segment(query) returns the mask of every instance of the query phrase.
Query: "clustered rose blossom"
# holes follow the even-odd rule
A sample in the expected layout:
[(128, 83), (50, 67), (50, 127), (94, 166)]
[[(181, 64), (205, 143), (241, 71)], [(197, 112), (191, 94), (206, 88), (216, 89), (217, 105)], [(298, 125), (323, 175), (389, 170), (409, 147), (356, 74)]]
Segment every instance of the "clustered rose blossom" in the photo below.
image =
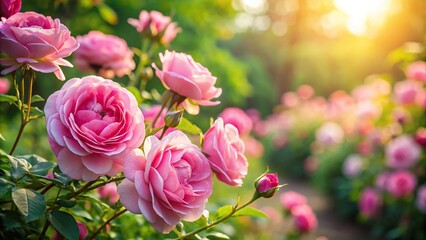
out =
[(426, 62), (421, 61), (418, 61), (414, 62), (409, 65), (408, 66), (406, 70), (406, 75), (408, 79), (410, 79), (420, 81), (426, 83)]
[(415, 175), (411, 172), (404, 170), (400, 170), (391, 174), (388, 179), (386, 185), (388, 192), (392, 195), (397, 198), (401, 198), (410, 195), (413, 191), (416, 185), (417, 180), (416, 179)]
[(411, 136), (403, 135), (390, 141), (387, 145), (385, 150), (386, 154), (386, 164), (390, 167), (398, 169), (404, 168), (408, 168), (414, 165), (419, 160), (421, 153), (421, 148)]
[(81, 78), (74, 78), (66, 82), (62, 88), (51, 95), (46, 101), (45, 112), (49, 142), (57, 158), (58, 164), (62, 172), (75, 179), (92, 180), (104, 175), (113, 176), (122, 170), (122, 161), (130, 151), (140, 146), (145, 136), (144, 119), (141, 111), (138, 107), (136, 99), (130, 92), (113, 81), (95, 76), (88, 76)]
[(0, 1), (0, 18), (4, 17), (7, 18), (20, 11), (22, 3), (22, 0), (4, 0)]
[(119, 196), (117, 192), (117, 186), (115, 182), (111, 182), (107, 184), (96, 189), (102, 200), (107, 200), (109, 204), (113, 205), (114, 204), (119, 200)]
[(0, 77), (0, 94), (5, 94), (9, 91), (10, 87), (10, 84), (8, 79)]
[(171, 52), (167, 50), (164, 55), (160, 53), (160, 59), (162, 63), (162, 67), (161, 71), (153, 62), (152, 66), (156, 69), (156, 74), (166, 88), (181, 96), (188, 98), (182, 103), (186, 110), (191, 114), (198, 114), (199, 110), (199, 105), (204, 106), (212, 106), (217, 105), (221, 102), (211, 100), (220, 96), (222, 91), (220, 88), (213, 87), (216, 82), (216, 77), (212, 76), (208, 69), (193, 60), (191, 56), (184, 53), (178, 53), (174, 51)]
[(76, 50), (74, 58), (75, 63), (81, 71), (93, 71), (105, 78), (112, 78), (116, 75), (119, 77), (130, 74), (135, 67), (135, 63), (133, 59), (133, 52), (129, 49), (125, 40), (116, 36), (107, 34), (97, 31), (92, 31), (87, 34), (82, 36), (78, 36), (77, 40), (80, 45), (79, 49)]
[(367, 217), (372, 217), (376, 216), (379, 212), (382, 205), (382, 199), (378, 192), (376, 191), (372, 188), (366, 188), (362, 190), (361, 195), (361, 196), (358, 203), (358, 207), (362, 215), (363, 215)]
[(171, 22), (171, 17), (165, 16), (161, 13), (157, 11), (151, 11), (149, 12), (144, 10), (139, 13), (139, 19), (135, 19), (131, 18), (128, 19), (128, 23), (135, 27), (137, 31), (143, 33), (145, 36), (157, 39), (163, 44), (167, 45), (172, 41), (181, 30), (175, 22)]
[(227, 109), (226, 107), (218, 117), (222, 118), (225, 124), (231, 124), (235, 126), (238, 130), (240, 136), (244, 136), (249, 134), (251, 132), (253, 125), (251, 118), (245, 113), (242, 109), (234, 107), (228, 107)]
[(356, 177), (362, 171), (363, 165), (364, 160), (363, 159), (360, 155), (356, 154), (350, 154), (345, 160), (342, 167), (342, 171), (345, 176), (351, 178)]
[(280, 199), (281, 204), (284, 209), (289, 211), (296, 206), (300, 205), (304, 205), (307, 204), (307, 198), (303, 195), (297, 192), (293, 191), (288, 191), (281, 194)]
[(202, 146), (202, 151), (207, 154), (207, 157), (216, 176), (221, 181), (232, 186), (241, 186), (243, 182), (242, 179), (247, 175), (248, 163), (244, 153), (244, 143), (240, 138), (237, 128), (231, 124), (225, 124), (221, 118), (218, 118), (205, 134)]
[(426, 185), (423, 185), (419, 187), (417, 191), (416, 204), (417, 207), (421, 212), (426, 213)]
[[(85, 240), (88, 235), (88, 230), (85, 224), (81, 223), (82, 222), (77, 221), (77, 224), (79, 232), (78, 239), (81, 240)], [(53, 240), (61, 240), (66, 239), (60, 235), (56, 230), (53, 235)]]
[(191, 221), (197, 220), (203, 213), (207, 199), (212, 194), (212, 180), (210, 166), (208, 160), (196, 145), (192, 144), (186, 135), (180, 131), (174, 131), (166, 136), (161, 140), (152, 135), (145, 140), (144, 147), (144, 153), (139, 149), (135, 149), (131, 156), (124, 162), (124, 173), (126, 177), (118, 187), (118, 192), (122, 203), (130, 212), (138, 214), (142, 213), (157, 231), (165, 233), (169, 232), (177, 225), (180, 220)]
[(291, 214), (292, 214), (294, 220), (294, 224), (297, 230), (303, 233), (306, 232), (310, 232), (316, 229), (318, 224), (318, 221), (315, 214), (310, 206), (305, 204), (301, 204), (301, 205), (294, 206), (291, 210)]
[(0, 52), (4, 53), (4, 57), (0, 59), (0, 64), (8, 67), (0, 73), (6, 74), (14, 71), (25, 64), (34, 70), (45, 73), (49, 73), (54, 72), (57, 78), (61, 80), (66, 80), (60, 66), (65, 66), (72, 67), (73, 65), (63, 58), (70, 56), (79, 46), (75, 38), (70, 35), (71, 33), (65, 25), (61, 24), (59, 19), (53, 19), (34, 12), (25, 12), (23, 13), (17, 13), (6, 19), (2, 19), (0, 23)]

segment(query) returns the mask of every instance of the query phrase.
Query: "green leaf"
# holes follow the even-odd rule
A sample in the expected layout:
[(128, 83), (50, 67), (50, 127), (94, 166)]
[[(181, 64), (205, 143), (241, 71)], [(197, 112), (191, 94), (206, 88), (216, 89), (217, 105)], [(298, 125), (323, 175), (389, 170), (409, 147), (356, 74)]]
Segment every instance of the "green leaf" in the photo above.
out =
[(33, 96), (32, 97), (32, 103), (45, 101), (46, 100), (39, 95), (35, 95)]
[(231, 205), (227, 205), (220, 207), (217, 211), (215, 215), (213, 217), (212, 221), (213, 221), (222, 217), (232, 212), (233, 208), (233, 206)]
[(60, 200), (56, 201), (57, 204), (63, 207), (67, 208), (71, 208), (75, 206), (77, 202), (74, 200), (58, 199)]
[(46, 208), (46, 202), (44, 196), (39, 193), (32, 190), (21, 188), (14, 188), (12, 191), (12, 199), (15, 204), (18, 208), (20, 212), (24, 215), (26, 222), (30, 222), (39, 219), (44, 212)]
[(178, 129), (191, 134), (198, 135), (202, 136), (202, 132), (200, 128), (191, 122), (187, 119), (183, 117), (182, 118), (180, 123), (176, 128)]
[(60, 182), (60, 183), (64, 185), (68, 185), (69, 182), (73, 180), (73, 179), (68, 176), (60, 171), (59, 167), (57, 165), (54, 169), (53, 174), (54, 174), (54, 178)]
[(52, 225), (65, 239), (76, 240), (78, 239), (79, 235), (79, 229), (76, 221), (73, 217), (73, 216), (66, 212), (60, 211), (51, 211), (53, 212), (48, 212), (46, 213), (46, 217), (48, 220)]
[(193, 222), (191, 222), (197, 226), (197, 228), (200, 228), (208, 225), (208, 219), (203, 215), (202, 214), (200, 218)]
[(133, 86), (128, 86), (126, 89), (132, 93), (135, 97), (137, 101), (137, 102), (139, 105), (142, 104), (143, 100), (141, 93), (139, 89)]
[(6, 140), (2, 134), (0, 132), (0, 140), (5, 141), (6, 141)]
[(116, 13), (112, 8), (107, 5), (103, 3), (102, 3), (98, 5), (97, 5), (101, 18), (103, 19), (110, 24), (114, 25), (117, 24), (118, 20), (118, 18)]
[(268, 218), (268, 215), (267, 215), (263, 212), (255, 208), (251, 207), (246, 207), (236, 212), (233, 216), (234, 217), (240, 216), (244, 216), (259, 217)]
[(92, 221), (93, 219), (92, 215), (85, 210), (79, 206), (77, 204), (77, 206), (73, 208), (73, 214), (75, 215), (89, 220)]
[(230, 237), (222, 233), (218, 232), (211, 232), (213, 233), (208, 233), (205, 237), (210, 240), (219, 240), (226, 239), (226, 240), (230, 239)]
[(4, 220), (1, 222), (5, 225), (3, 226), (6, 231), (9, 231), (10, 229), (17, 228), (21, 228), (24, 223), (24, 222), (21, 215), (16, 211), (13, 211), (7, 210), (3, 212), (4, 215), (1, 220)]
[(19, 158), (9, 155), (8, 154), (9, 161), (10, 159), (10, 164), (12, 168), (11, 170), (11, 174), (14, 179), (19, 179), (25, 175), (29, 170), (30, 167), (31, 169), (31, 164), (24, 159)]
[(14, 183), (7, 180), (3, 178), (0, 178), (0, 198), (3, 198), (1, 197), (8, 195), (6, 194), (10, 194), (12, 187), (13, 189)]
[(56, 165), (55, 163), (51, 162), (41, 162), (31, 167), (29, 171), (34, 174), (41, 175), (46, 175), (50, 169), (54, 168)]
[(31, 118), (35, 118), (34, 119), (44, 116), (44, 111), (40, 109), (37, 107), (31, 107), (31, 111), (30, 114)]
[(17, 100), (17, 97), (12, 95), (10, 95), (0, 94), (0, 102), (6, 102), (10, 104), (14, 104)]

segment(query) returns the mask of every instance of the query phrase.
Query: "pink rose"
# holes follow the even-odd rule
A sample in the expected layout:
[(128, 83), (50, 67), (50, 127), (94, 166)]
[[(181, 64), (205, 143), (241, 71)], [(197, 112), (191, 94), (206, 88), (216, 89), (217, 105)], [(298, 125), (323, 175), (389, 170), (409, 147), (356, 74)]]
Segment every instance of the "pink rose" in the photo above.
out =
[(388, 180), (392, 173), (386, 171), (381, 173), (376, 176), (375, 185), (378, 189), (382, 190), (386, 190), (387, 188), (387, 184)]
[(397, 198), (401, 198), (407, 196), (412, 193), (416, 185), (416, 178), (414, 174), (408, 171), (404, 170), (400, 170), (400, 171), (395, 172), (390, 175), (387, 182), (387, 189), (390, 194)]
[(424, 148), (426, 148), (426, 128), (421, 127), (417, 129), (415, 134), (415, 138), (416, 142)]
[(111, 182), (107, 184), (96, 189), (100, 196), (102, 200), (107, 200), (110, 205), (112, 205), (116, 203), (118, 201), (119, 197), (118, 193), (117, 192), (117, 186), (115, 182)]
[(412, 166), (417, 163), (420, 157), (421, 153), (421, 148), (411, 136), (403, 135), (391, 140), (387, 145), (385, 150), (386, 156), (386, 162), (387, 166), (398, 169), (403, 168), (408, 168)]
[(187, 221), (196, 221), (203, 213), (207, 199), (212, 194), (212, 182), (210, 166), (207, 159), (197, 146), (191, 143), (187, 136), (180, 131), (174, 131), (166, 136), (161, 140), (152, 135), (145, 140), (144, 147), (145, 156), (140, 149), (135, 149), (133, 153), (128, 157), (124, 163), (124, 173), (126, 177), (118, 187), (118, 191), (122, 204), (131, 212), (137, 214), (143, 214), (157, 231), (165, 233), (170, 232), (178, 223), (181, 219)]
[(129, 49), (125, 40), (116, 36), (110, 35), (97, 31), (92, 31), (87, 34), (82, 36), (78, 36), (77, 40), (80, 45), (79, 49), (76, 50), (74, 60), (78, 68), (82, 71), (93, 71), (105, 78), (112, 78), (116, 75), (119, 77), (130, 74), (135, 67), (135, 63), (133, 60), (133, 52)]
[(372, 217), (376, 216), (379, 212), (382, 205), (382, 199), (378, 192), (371, 188), (366, 188), (362, 190), (360, 199), (358, 205), (361, 214), (367, 217)]
[(8, 79), (0, 77), (0, 94), (7, 94), (10, 88), (10, 84)]
[(243, 139), (245, 147), (245, 154), (250, 158), (259, 158), (263, 155), (264, 151), (264, 147), (262, 143), (254, 138), (253, 137), (249, 137)]
[(255, 183), (256, 187), (256, 190), (259, 195), (265, 198), (269, 198), (273, 196), (274, 193), (278, 190), (278, 186), (279, 182), (277, 173), (271, 173), (273, 174), (268, 173), (263, 176)]
[(300, 99), (304, 100), (308, 100), (312, 98), (315, 94), (315, 91), (313, 87), (309, 85), (304, 84), (304, 85), (299, 86), (299, 88), (297, 90), (298, 96), (299, 94)]
[(307, 198), (303, 195), (297, 192), (292, 191), (288, 191), (283, 193), (282, 193), (280, 197), (280, 201), (282, 206), (285, 210), (291, 211), (294, 207), (299, 205), (303, 205), (307, 204)]
[(7, 19), (3, 19), (0, 23), (0, 52), (5, 54), (3, 58), (0, 58), (0, 64), (7, 66), (1, 73), (6, 74), (11, 72), (26, 64), (35, 71), (46, 73), (54, 72), (57, 78), (61, 80), (65, 79), (63, 72), (59, 66), (65, 66), (72, 67), (73, 65), (63, 58), (70, 56), (79, 46), (76, 40), (69, 34), (71, 34), (67, 27), (60, 23), (60, 19), (53, 19), (34, 12), (26, 12), (24, 13), (16, 13)]
[(301, 232), (310, 232), (316, 229), (318, 224), (317, 218), (316, 218), (315, 214), (310, 206), (306, 204), (302, 204), (304, 205), (298, 205), (292, 208), (291, 213), (294, 219), (294, 223), (297, 230)]
[(345, 176), (349, 178), (352, 178), (357, 176), (362, 171), (363, 165), (363, 159), (360, 155), (356, 154), (350, 154), (345, 160), (342, 167), (342, 171)]
[(184, 53), (177, 53), (174, 51), (171, 52), (166, 50), (164, 55), (160, 53), (160, 59), (162, 63), (162, 70), (158, 69), (154, 63), (153, 66), (156, 70), (156, 74), (166, 88), (182, 96), (188, 98), (182, 103), (189, 114), (198, 114), (199, 110), (199, 105), (206, 106), (211, 106), (219, 104), (219, 101), (211, 101), (212, 98), (216, 98), (220, 96), (222, 91), (220, 88), (213, 87), (216, 81), (216, 77), (212, 76), (208, 69), (193, 60), (191, 56)]
[(74, 179), (93, 180), (100, 176), (108, 175), (112, 176), (121, 171), (121, 161), (127, 153), (141, 145), (145, 136), (144, 119), (141, 111), (134, 96), (124, 88), (110, 80), (95, 76), (88, 76), (80, 79), (74, 78), (66, 82), (62, 89), (54, 93), (46, 100), (45, 113), (47, 124), (47, 130), (50, 144), (57, 158), (61, 171)]
[(325, 146), (331, 146), (339, 143), (343, 141), (344, 137), (344, 132), (342, 128), (339, 124), (332, 122), (325, 122), (321, 127), (317, 129), (316, 134), (316, 141)]
[(423, 213), (426, 213), (426, 185), (423, 185), (419, 187), (417, 191), (416, 204), (417, 208)]
[(146, 12), (145, 10), (140, 12), (139, 19), (128, 18), (128, 23), (137, 29), (137, 31), (142, 33), (149, 37), (151, 37), (155, 39), (159, 39), (160, 42), (166, 45), (170, 43), (182, 29), (178, 28), (176, 23), (172, 22), (170, 17), (164, 15), (157, 11)]
[(238, 131), (241, 136), (248, 135), (252, 129), (253, 125), (253, 123), (251, 119), (242, 109), (234, 107), (231, 107), (224, 109), (220, 115), (219, 115), (223, 120), (225, 124), (231, 124), (235, 126), (238, 130)]
[[(78, 239), (81, 240), (85, 240), (88, 235), (88, 230), (85, 224), (81, 223), (82, 222), (77, 221), (77, 225), (79, 230), (79, 234)], [(61, 240), (66, 239), (60, 235), (56, 230), (53, 235), (53, 240)]]
[(417, 61), (415, 62), (414, 62), (409, 65), (408, 66), (406, 70), (406, 75), (408, 79), (417, 80), (426, 83), (426, 62), (421, 61)]
[(21, 8), (22, 0), (1, 0), (0, 3), (0, 18), (4, 17), (7, 18), (18, 12)]
[(405, 105), (411, 105), (416, 104), (418, 99), (424, 92), (422, 84), (413, 80), (403, 80), (405, 81), (400, 81), (395, 84), (394, 89), (394, 94), (396, 102)]
[(222, 118), (218, 118), (205, 134), (202, 146), (203, 152), (207, 154), (210, 164), (218, 179), (227, 184), (233, 186), (241, 186), (243, 182), (242, 179), (247, 175), (248, 163), (246, 158), (244, 155), (244, 143), (239, 136), (238, 131), (234, 125), (230, 124), (224, 124)]

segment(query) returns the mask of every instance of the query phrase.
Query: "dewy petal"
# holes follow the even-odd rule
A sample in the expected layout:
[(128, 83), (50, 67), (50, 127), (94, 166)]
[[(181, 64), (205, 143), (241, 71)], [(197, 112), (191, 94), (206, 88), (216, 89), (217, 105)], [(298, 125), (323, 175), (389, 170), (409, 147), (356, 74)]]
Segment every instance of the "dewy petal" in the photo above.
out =
[(139, 196), (135, 188), (135, 184), (127, 179), (125, 179), (117, 186), (117, 191), (120, 196), (120, 201), (126, 209), (135, 214), (137, 214), (141, 213), (138, 203)]

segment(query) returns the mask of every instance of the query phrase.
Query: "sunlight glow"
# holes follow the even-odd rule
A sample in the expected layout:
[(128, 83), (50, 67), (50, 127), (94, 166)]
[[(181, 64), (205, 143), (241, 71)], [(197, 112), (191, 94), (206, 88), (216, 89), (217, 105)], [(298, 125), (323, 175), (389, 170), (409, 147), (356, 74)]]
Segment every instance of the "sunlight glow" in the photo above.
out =
[(363, 34), (367, 31), (369, 26), (372, 25), (380, 24), (384, 17), (384, 16), (389, 10), (391, 0), (334, 0), (335, 7), (347, 15), (346, 26), (350, 32), (359, 35)]

